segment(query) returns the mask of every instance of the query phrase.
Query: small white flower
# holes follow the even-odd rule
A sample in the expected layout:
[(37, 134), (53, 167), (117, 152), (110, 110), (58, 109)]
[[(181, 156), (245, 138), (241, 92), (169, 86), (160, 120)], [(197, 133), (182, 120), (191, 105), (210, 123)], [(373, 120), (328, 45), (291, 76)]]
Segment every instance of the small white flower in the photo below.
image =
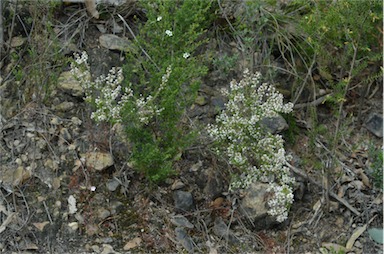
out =
[(165, 31), (166, 35), (168, 35), (169, 37), (173, 36), (173, 35), (172, 31), (168, 30)]
[(190, 53), (186, 52), (183, 54), (183, 58), (187, 59), (188, 58), (190, 57)]
[(158, 16), (160, 17), (157, 17), (157, 20), (158, 22), (162, 20), (162, 16)]

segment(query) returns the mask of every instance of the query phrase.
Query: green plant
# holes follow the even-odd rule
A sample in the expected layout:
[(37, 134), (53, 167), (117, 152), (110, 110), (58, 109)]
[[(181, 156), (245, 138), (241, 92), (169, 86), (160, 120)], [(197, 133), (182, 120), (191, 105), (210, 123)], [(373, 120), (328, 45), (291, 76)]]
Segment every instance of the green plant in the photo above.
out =
[[(126, 131), (128, 139), (133, 143), (132, 160), (136, 168), (147, 176), (150, 180), (157, 181), (163, 179), (173, 172), (172, 167), (173, 162), (178, 159), (183, 151), (189, 144), (192, 138), (193, 134), (186, 125), (182, 123), (185, 111), (193, 102), (197, 94), (201, 77), (206, 74), (207, 69), (203, 64), (197, 50), (205, 41), (203, 37), (209, 16), (210, 1), (184, 0), (186, 1), (144, 1), (140, 3), (147, 11), (145, 24), (140, 27), (136, 42), (141, 51), (128, 53), (127, 62), (124, 68), (124, 75), (126, 79), (126, 86), (134, 85), (133, 93), (136, 99), (145, 98), (146, 103), (156, 105), (157, 113), (145, 122), (138, 120), (137, 113), (141, 108), (128, 103), (123, 111), (123, 120), (126, 124)], [(164, 77), (164, 73), (168, 73), (166, 86), (161, 85)]]
[(95, 105), (96, 109), (92, 114), (92, 118), (98, 121), (120, 122), (124, 125), (127, 136), (132, 145), (132, 151), (130, 159), (135, 169), (144, 173), (149, 180), (157, 182), (164, 179), (174, 172), (172, 168), (174, 161), (180, 158), (183, 151), (189, 144), (193, 137), (193, 133), (183, 121), (185, 111), (194, 102), (199, 86), (201, 77), (207, 72), (207, 68), (203, 65), (197, 50), (206, 41), (203, 37), (209, 15), (210, 1), (201, 0), (169, 1), (145, 1), (139, 2), (146, 11), (146, 22), (139, 27), (139, 33), (135, 38), (136, 47), (141, 50), (128, 52), (127, 60), (122, 69), (112, 69), (108, 75), (100, 77), (93, 82), (89, 80), (89, 67), (87, 63), (87, 55), (78, 56), (72, 66), (72, 70), (85, 88), (87, 100)]
[(375, 188), (382, 189), (383, 187), (383, 165), (384, 167), (383, 160), (383, 150), (381, 149), (376, 149), (372, 144), (369, 150), (369, 156), (371, 164), (370, 167), (372, 171), (372, 175)]
[[(377, 73), (381, 73), (380, 68), (382, 56), (382, 49), (380, 31), (382, 23), (382, 3), (374, 0), (364, 1), (358, 1), (342, 0), (333, 2), (325, 1), (312, 1), (310, 7), (309, 12), (303, 16), (300, 22), (300, 26), (306, 35), (306, 41), (303, 45), (309, 56), (314, 56), (317, 64), (317, 69), (321, 76), (327, 79), (333, 91), (332, 96), (327, 97), (328, 101), (338, 106), (347, 99), (348, 92), (351, 92), (350, 83), (354, 82), (363, 86), (366, 84), (365, 80), (379, 79)], [(333, 71), (337, 69), (337, 73)]]
[(271, 198), (268, 201), (270, 215), (277, 216), (277, 221), (284, 221), (287, 217), (289, 208), (293, 201), (292, 186), (294, 179), (290, 177), (289, 170), (286, 166), (286, 159), (285, 150), (283, 145), (284, 141), (280, 135), (271, 134), (266, 127), (262, 125), (262, 120), (267, 117), (273, 117), (280, 113), (289, 113), (292, 109), (292, 103), (284, 104), (282, 95), (276, 91), (272, 85), (261, 82), (261, 73), (250, 74), (247, 69), (244, 73), (243, 79), (239, 82), (234, 81), (230, 82), (230, 91), (223, 91), (228, 97), (229, 101), (227, 102), (226, 107), (216, 118), (216, 124), (208, 126), (208, 132), (215, 142), (216, 151), (228, 158), (230, 164), (234, 167), (240, 170), (239, 176), (235, 177), (232, 181), (230, 189), (243, 188), (247, 188), (252, 181), (259, 180), (269, 182), (270, 186), (269, 191), (273, 193)]
[[(15, 13), (10, 12), (11, 15), (20, 16), (16, 11), (27, 12), (13, 22), (22, 27), (28, 38), (22, 38), (26, 40), (22, 45), (14, 49), (10, 54), (11, 61), (15, 63), (12, 73), (18, 84), (18, 89), (21, 93), (22, 99), (25, 104), (32, 99), (39, 102), (46, 102), (57, 81), (59, 75), (68, 62), (68, 60), (64, 55), (60, 53), (60, 45), (58, 37), (54, 30), (54, 14), (60, 4), (56, 3), (48, 3), (42, 0), (32, 2), (24, 2), (19, 7), (9, 6), (9, 10), (14, 8)], [(16, 34), (11, 34), (12, 37), (21, 36)], [(11, 19), (15, 19), (15, 17), (8, 17)], [(11, 30), (13, 33), (13, 26)]]
[(212, 62), (215, 69), (216, 69), (221, 73), (225, 75), (228, 75), (229, 72), (235, 68), (233, 67), (237, 65), (236, 64), (239, 58), (239, 55), (237, 54), (231, 55), (224, 53), (225, 54), (216, 55), (218, 56), (214, 58)]

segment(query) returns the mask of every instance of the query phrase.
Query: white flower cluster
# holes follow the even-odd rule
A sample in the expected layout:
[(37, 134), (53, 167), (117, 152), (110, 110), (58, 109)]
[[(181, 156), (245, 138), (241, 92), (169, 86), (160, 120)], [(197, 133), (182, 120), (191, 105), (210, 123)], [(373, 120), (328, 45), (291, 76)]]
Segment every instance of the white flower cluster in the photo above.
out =
[(155, 96), (148, 95), (147, 98), (140, 94), (138, 99), (134, 97), (134, 93), (131, 87), (131, 84), (125, 87), (120, 86), (123, 80), (122, 69), (114, 67), (110, 70), (107, 76), (102, 75), (92, 82), (90, 78), (90, 68), (88, 64), (88, 57), (86, 52), (83, 52), (81, 56), (78, 54), (74, 53), (75, 62), (71, 63), (71, 72), (81, 84), (85, 92), (85, 101), (94, 103), (96, 107), (96, 111), (92, 112), (91, 118), (99, 122), (102, 121), (108, 121), (121, 122), (121, 111), (130, 101), (132, 104), (131, 113), (136, 113), (141, 124), (148, 124), (150, 119), (160, 113), (162, 109), (157, 108), (154, 101), (155, 97), (163, 90), (167, 83), (171, 72), (171, 67), (167, 68), (166, 74), (162, 76), (162, 81), (157, 91)]
[(270, 207), (269, 214), (277, 216), (277, 220), (281, 222), (287, 218), (288, 208), (293, 202), (293, 196), (291, 187), (294, 181), (289, 174), (289, 169), (285, 166), (287, 158), (283, 144), (283, 138), (279, 135), (274, 135), (268, 132), (261, 124), (262, 119), (275, 116), (279, 113), (288, 113), (292, 111), (292, 103), (284, 104), (282, 95), (270, 84), (261, 82), (261, 73), (250, 74), (247, 69), (244, 73), (243, 79), (239, 82), (233, 81), (230, 84), (230, 91), (223, 90), (224, 95), (228, 96), (228, 101), (226, 107), (216, 119), (216, 124), (208, 126), (208, 134), (217, 142), (220, 147), (219, 151), (228, 156), (230, 164), (238, 168), (244, 172), (239, 179), (231, 183), (230, 189), (239, 188), (247, 188), (249, 184), (256, 180), (261, 180), (270, 182), (271, 186), (270, 191), (274, 193), (273, 198), (267, 202)]

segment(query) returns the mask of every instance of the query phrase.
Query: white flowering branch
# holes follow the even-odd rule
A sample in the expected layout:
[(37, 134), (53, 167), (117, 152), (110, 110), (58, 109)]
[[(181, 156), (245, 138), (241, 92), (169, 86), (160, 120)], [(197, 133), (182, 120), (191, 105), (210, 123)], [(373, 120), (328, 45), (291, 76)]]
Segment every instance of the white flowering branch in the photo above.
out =
[(230, 82), (230, 91), (223, 90), (224, 95), (228, 96), (228, 101), (226, 107), (216, 119), (216, 124), (208, 126), (208, 132), (213, 139), (217, 142), (219, 148), (218, 152), (222, 153), (228, 157), (230, 164), (240, 169), (243, 173), (240, 177), (231, 183), (230, 189), (241, 188), (247, 188), (249, 184), (256, 180), (268, 181), (270, 185), (269, 191), (273, 193), (272, 198), (267, 202), (270, 208), (268, 212), (271, 216), (276, 216), (279, 222), (284, 221), (288, 215), (288, 210), (293, 201), (292, 186), (294, 179), (290, 177), (289, 170), (286, 166), (287, 158), (283, 144), (283, 138), (279, 135), (273, 135), (261, 124), (261, 120), (267, 117), (273, 117), (280, 113), (288, 113), (292, 111), (293, 103), (284, 104), (282, 95), (270, 84), (261, 82), (261, 73), (251, 74), (245, 69), (243, 79), (239, 82), (234, 81)]
[(129, 108), (131, 114), (137, 117), (140, 123), (144, 124), (148, 124), (153, 117), (161, 113), (162, 109), (157, 107), (155, 100), (158, 95), (166, 86), (171, 73), (171, 69), (169, 66), (162, 78), (162, 81), (154, 95), (149, 95), (145, 97), (141, 94), (135, 98), (131, 83), (125, 87), (120, 86), (123, 80), (122, 69), (114, 67), (110, 70), (107, 76), (101, 75), (92, 82), (90, 78), (90, 68), (88, 64), (88, 57), (86, 52), (83, 52), (81, 56), (77, 54), (74, 55), (75, 61), (71, 63), (71, 72), (81, 84), (85, 92), (85, 101), (95, 104), (96, 110), (91, 114), (91, 118), (99, 122), (103, 121), (114, 122), (121, 122), (121, 112), (128, 104), (132, 107)]

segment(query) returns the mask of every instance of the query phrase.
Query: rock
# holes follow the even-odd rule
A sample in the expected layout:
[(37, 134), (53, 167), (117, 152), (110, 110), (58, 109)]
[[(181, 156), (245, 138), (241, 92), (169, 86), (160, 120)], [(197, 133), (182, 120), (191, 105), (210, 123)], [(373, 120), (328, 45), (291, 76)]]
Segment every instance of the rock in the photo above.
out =
[(106, 184), (107, 189), (110, 191), (114, 191), (116, 190), (119, 185), (120, 187), (120, 182), (118, 181), (114, 178), (109, 180), (108, 180)]
[(171, 223), (176, 226), (179, 227), (183, 227), (192, 229), (194, 226), (193, 224), (189, 222), (189, 220), (182, 215), (176, 215), (171, 218)]
[(73, 117), (72, 116), (71, 121), (74, 125), (80, 126), (82, 123), (82, 122), (79, 118), (75, 117)]
[(374, 113), (368, 117), (368, 119), (365, 124), (365, 127), (376, 136), (380, 138), (384, 137), (383, 136), (383, 118), (381, 115)]
[[(268, 224), (270, 223), (269, 221), (267, 222), (266, 218), (269, 217), (267, 213), (267, 206), (265, 196), (268, 194), (266, 190), (269, 188), (269, 184), (257, 182), (253, 182), (246, 190), (246, 196), (241, 200), (240, 207), (240, 211), (244, 216), (250, 220), (255, 224), (262, 224), (263, 221)], [(275, 220), (271, 219), (271, 222)]]
[(58, 79), (58, 85), (57, 83), (58, 88), (64, 91), (65, 92), (70, 94), (75, 97), (83, 97), (84, 93), (84, 91), (80, 83), (74, 76), (70, 71), (65, 72), (61, 73)]
[(285, 119), (280, 115), (273, 117), (267, 117), (261, 120), (261, 125), (266, 127), (272, 134), (276, 134), (281, 132), (285, 130), (289, 127)]
[(219, 112), (225, 109), (226, 100), (225, 97), (220, 95), (220, 96), (213, 97), (211, 100), (212, 105), (216, 108), (214, 109)]
[(102, 220), (104, 220), (105, 219), (111, 215), (111, 212), (108, 210), (102, 207), (102, 208), (99, 209), (97, 213), (98, 218)]
[(224, 187), (223, 183), (222, 174), (216, 170), (212, 168), (208, 168), (204, 173), (205, 182), (204, 191), (205, 196), (209, 199), (213, 199), (221, 195), (224, 190)]
[(79, 228), (79, 226), (78, 222), (72, 222), (68, 224), (68, 226), (70, 229), (70, 230), (74, 232), (75, 231)]
[(72, 137), (67, 128), (63, 128), (60, 130), (60, 134), (61, 138), (62, 138), (66, 141), (71, 141), (72, 139)]
[(57, 117), (53, 117), (50, 122), (50, 123), (54, 125), (58, 125), (62, 124), (62, 120)]
[(104, 34), (99, 37), (99, 41), (100, 45), (106, 48), (111, 50), (130, 51), (135, 51), (135, 47), (133, 45), (128, 39), (124, 38), (122, 38), (113, 34)]
[(19, 166), (13, 173), (13, 186), (18, 186), (22, 184), (32, 176), (32, 172), (26, 168), (22, 167), (24, 166)]
[(111, 245), (107, 244), (102, 244), (103, 248), (102, 252), (99, 254), (118, 254), (119, 252), (114, 251), (113, 247)]
[(70, 102), (67, 101), (63, 102), (55, 106), (54, 109), (58, 110), (59, 111), (64, 112), (72, 110), (74, 107), (75, 106), (73, 102)]
[(177, 190), (182, 188), (186, 186), (185, 185), (181, 180), (175, 180), (172, 185), (171, 188), (171, 190)]
[(136, 247), (141, 245), (142, 239), (138, 237), (136, 237), (126, 243), (123, 248), (123, 250), (127, 251), (128, 250), (135, 248), (136, 248)]
[(77, 210), (76, 204), (77, 202), (74, 196), (72, 195), (71, 194), (68, 198), (68, 206), (69, 214), (74, 214), (78, 211)]
[(201, 96), (197, 96), (195, 100), (195, 103), (200, 106), (206, 105), (207, 103), (206, 99), (204, 98), (206, 97), (199, 95)]
[(191, 193), (189, 192), (182, 191), (178, 190), (179, 191), (175, 191), (173, 196), (175, 204), (175, 208), (178, 210), (185, 211), (189, 211), (193, 209), (194, 207), (194, 201)]
[(19, 36), (16, 37), (14, 37), (11, 39), (10, 46), (13, 48), (22, 46), (25, 42), (26, 40), (27, 39)]
[(110, 153), (94, 152), (89, 152), (84, 155), (84, 157), (86, 162), (86, 166), (94, 169), (98, 171), (101, 171), (108, 168), (114, 164), (113, 158)]
[(193, 253), (194, 248), (192, 239), (189, 237), (185, 229), (180, 227), (177, 227), (175, 230), (175, 234), (176, 238), (181, 245), (190, 253)]
[(214, 222), (214, 224), (213, 231), (215, 235), (228, 241), (235, 242), (237, 242), (237, 240), (230, 229), (228, 227), (225, 223), (221, 217), (217, 217)]

